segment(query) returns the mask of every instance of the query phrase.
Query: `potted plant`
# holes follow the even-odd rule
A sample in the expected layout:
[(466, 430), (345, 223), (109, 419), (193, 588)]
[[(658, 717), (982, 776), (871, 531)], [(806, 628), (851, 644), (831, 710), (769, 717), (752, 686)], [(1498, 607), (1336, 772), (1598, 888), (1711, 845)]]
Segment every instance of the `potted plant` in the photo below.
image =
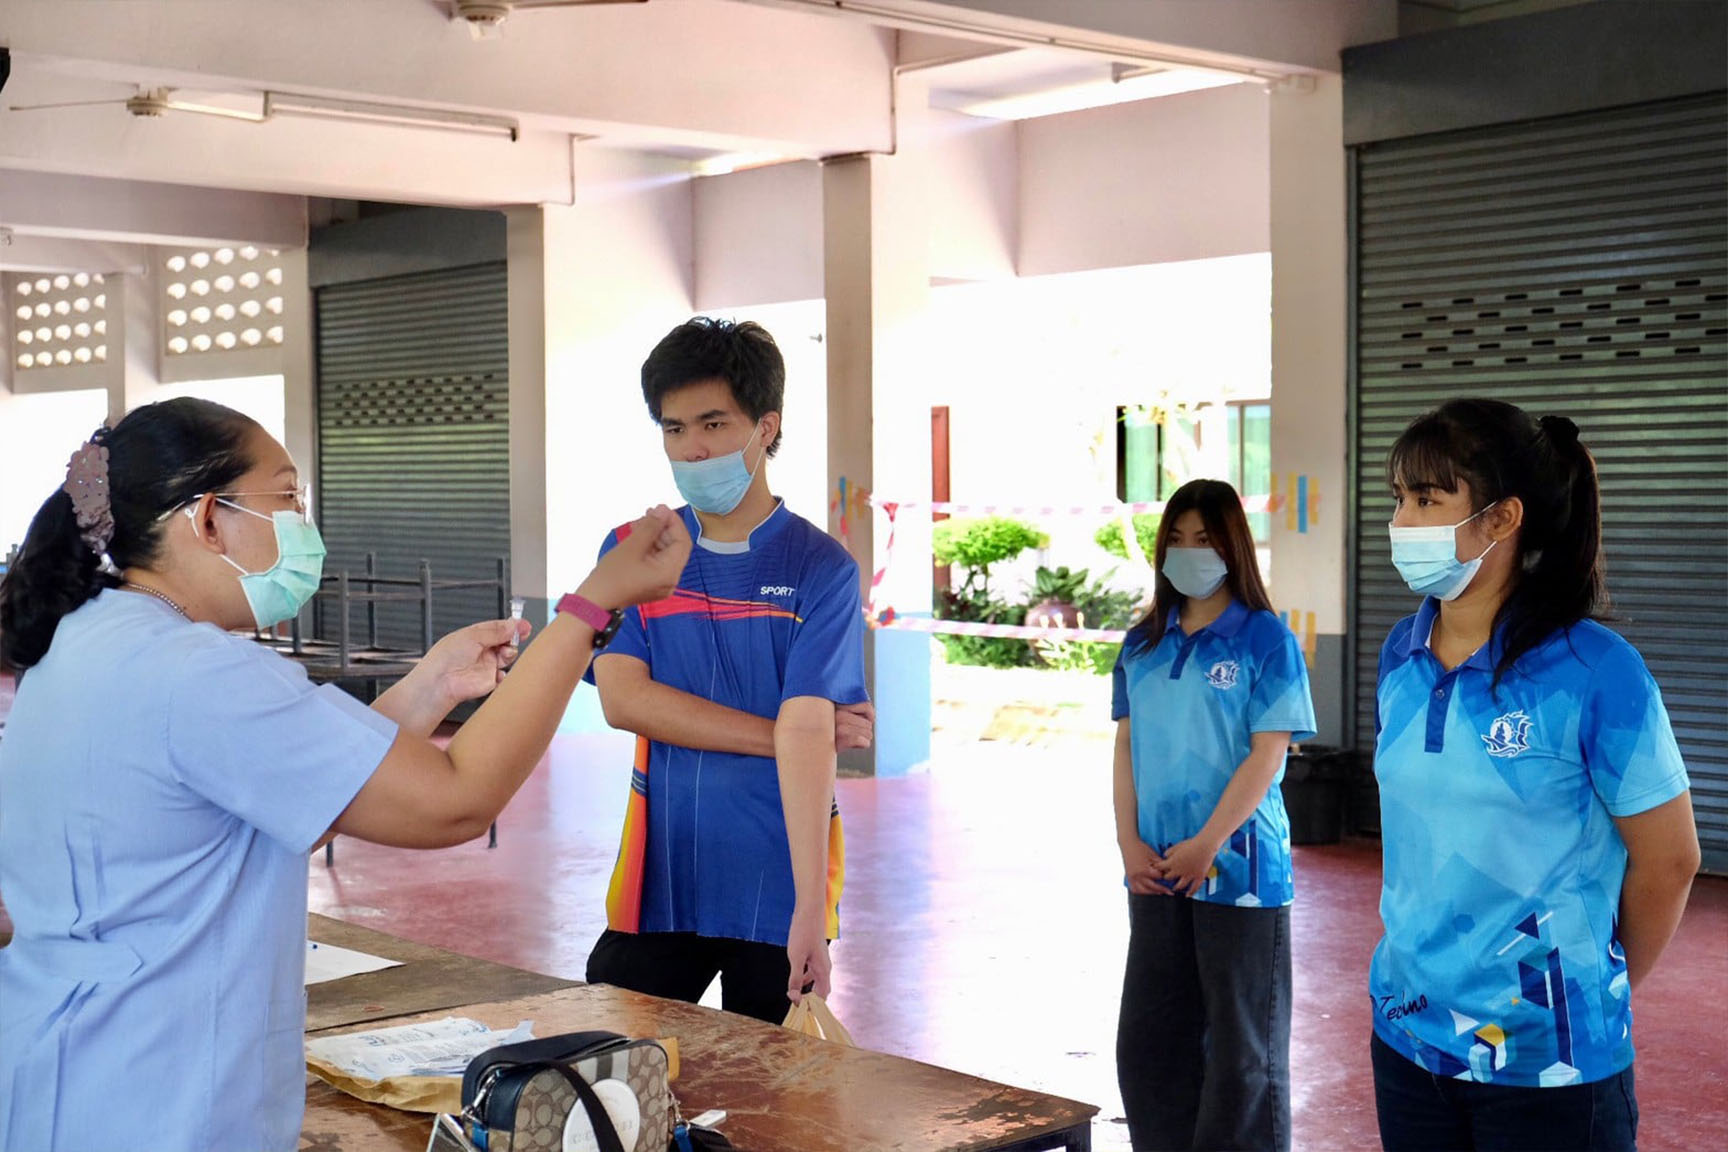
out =
[(1074, 571), (1064, 565), (1055, 569), (1039, 566), (1036, 570), (1030, 598), (1031, 602), (1026, 618), (1028, 625), (1057, 628), (1074, 628), (1082, 626), (1076, 604), (1088, 583), (1090, 573), (1085, 569)]

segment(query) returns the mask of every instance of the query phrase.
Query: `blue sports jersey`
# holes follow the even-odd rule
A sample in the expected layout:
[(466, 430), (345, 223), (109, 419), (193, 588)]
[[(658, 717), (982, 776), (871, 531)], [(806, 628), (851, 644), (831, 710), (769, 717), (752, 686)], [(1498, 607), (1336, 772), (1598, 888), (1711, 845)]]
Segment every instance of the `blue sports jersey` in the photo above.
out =
[[(1306, 666), (1293, 634), (1273, 613), (1232, 602), (1214, 622), (1190, 635), (1183, 634), (1174, 609), (1157, 644), (1131, 653), (1125, 647), (1113, 671), (1113, 719), (1128, 716), (1140, 838), (1160, 854), (1201, 831), (1239, 765), (1248, 757), (1254, 732), (1290, 731), (1293, 742), (1314, 737), (1315, 723)], [(1278, 784), (1283, 766), (1252, 817), (1225, 840), (1204, 883), (1193, 893), (1198, 900), (1246, 907), (1276, 907), (1292, 903), (1294, 893), (1288, 818)]]
[(1384, 873), (1381, 915), (1386, 929), (1370, 968), (1375, 1030), (1385, 1043), (1439, 1076), (1517, 1086), (1550, 1086), (1596, 1081), (1619, 1073), (1632, 1062), (1630, 990), (1616, 922), (1627, 853), (1611, 818), (1647, 811), (1686, 792), (1688, 779), (1657, 687), (1637, 652), (1617, 634), (1588, 620), (1554, 634), (1521, 656), (1494, 691), (1490, 687), (1503, 639), (1500, 634), (1449, 673), (1427, 648), (1439, 603), (1431, 598), (1393, 628), (1381, 651), (1377, 695), (1379, 726), (1375, 768), (1381, 796)]
[[(690, 507), (679, 510), (696, 543), (673, 597), (629, 610), (601, 659), (620, 653), (647, 662), (653, 680), (728, 707), (773, 719), (786, 699), (810, 695), (849, 705), (867, 700), (863, 663), (863, 617), (857, 564), (837, 541), (781, 504), (743, 543), (706, 542)], [(775, 759), (649, 743), (646, 777), (635, 782), (646, 798), (637, 931), (679, 931), (785, 945), (796, 895)], [(831, 816), (828, 906), (828, 931), (838, 934), (837, 907), (844, 866), (837, 807)], [(603, 545), (602, 554), (618, 542), (614, 531)]]

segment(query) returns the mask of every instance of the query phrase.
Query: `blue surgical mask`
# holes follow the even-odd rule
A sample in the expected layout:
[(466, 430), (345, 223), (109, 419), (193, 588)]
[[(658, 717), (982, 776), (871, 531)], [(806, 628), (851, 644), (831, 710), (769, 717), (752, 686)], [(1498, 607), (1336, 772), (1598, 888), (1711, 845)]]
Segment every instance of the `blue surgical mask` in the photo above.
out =
[(670, 463), (674, 479), (680, 493), (690, 506), (700, 512), (716, 515), (727, 515), (740, 504), (754, 480), (754, 473), (744, 464), (744, 457), (760, 430), (759, 424), (742, 450), (693, 462), (675, 460)]
[(1184, 596), (1193, 599), (1203, 599), (1217, 590), (1224, 582), (1228, 573), (1228, 565), (1211, 547), (1168, 547), (1161, 571), (1175, 589)]
[(1457, 559), (1457, 530), (1495, 506), (1491, 504), (1457, 524), (1425, 527), (1404, 527), (1388, 524), (1392, 560), (1399, 573), (1413, 592), (1443, 601), (1453, 601), (1467, 588), (1480, 568), (1483, 559), (1498, 541), (1493, 542), (1479, 555), (1468, 562)]
[(265, 629), (296, 616), (318, 590), (326, 548), (315, 525), (301, 512), (277, 511), (267, 516), (228, 500), (217, 498), (220, 504), (273, 523), (278, 551), (277, 561), (268, 569), (257, 573), (248, 572), (225, 554), (221, 558), (241, 573), (240, 582), (259, 629)]

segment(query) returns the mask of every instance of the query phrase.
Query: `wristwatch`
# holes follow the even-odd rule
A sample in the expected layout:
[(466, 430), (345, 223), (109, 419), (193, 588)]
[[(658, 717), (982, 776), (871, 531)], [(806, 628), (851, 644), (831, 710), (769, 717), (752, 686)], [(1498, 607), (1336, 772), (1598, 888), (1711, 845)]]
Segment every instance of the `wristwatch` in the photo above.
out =
[(605, 647), (616, 634), (623, 619), (623, 609), (606, 610), (577, 593), (567, 593), (556, 604), (556, 612), (571, 614), (594, 629), (592, 647), (596, 652)]

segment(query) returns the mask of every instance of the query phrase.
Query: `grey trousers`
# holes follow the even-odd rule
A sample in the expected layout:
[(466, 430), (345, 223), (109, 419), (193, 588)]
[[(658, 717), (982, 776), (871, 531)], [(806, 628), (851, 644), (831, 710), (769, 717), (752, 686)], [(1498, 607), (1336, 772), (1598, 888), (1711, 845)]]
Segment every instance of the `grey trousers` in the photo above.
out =
[(1290, 908), (1239, 908), (1180, 897), (1129, 894), (1130, 936), (1117, 1038), (1118, 1077), (1134, 1152), (1261, 1150), (1288, 1152), (1291, 1142), (1289, 1055), (1291, 1000)]

